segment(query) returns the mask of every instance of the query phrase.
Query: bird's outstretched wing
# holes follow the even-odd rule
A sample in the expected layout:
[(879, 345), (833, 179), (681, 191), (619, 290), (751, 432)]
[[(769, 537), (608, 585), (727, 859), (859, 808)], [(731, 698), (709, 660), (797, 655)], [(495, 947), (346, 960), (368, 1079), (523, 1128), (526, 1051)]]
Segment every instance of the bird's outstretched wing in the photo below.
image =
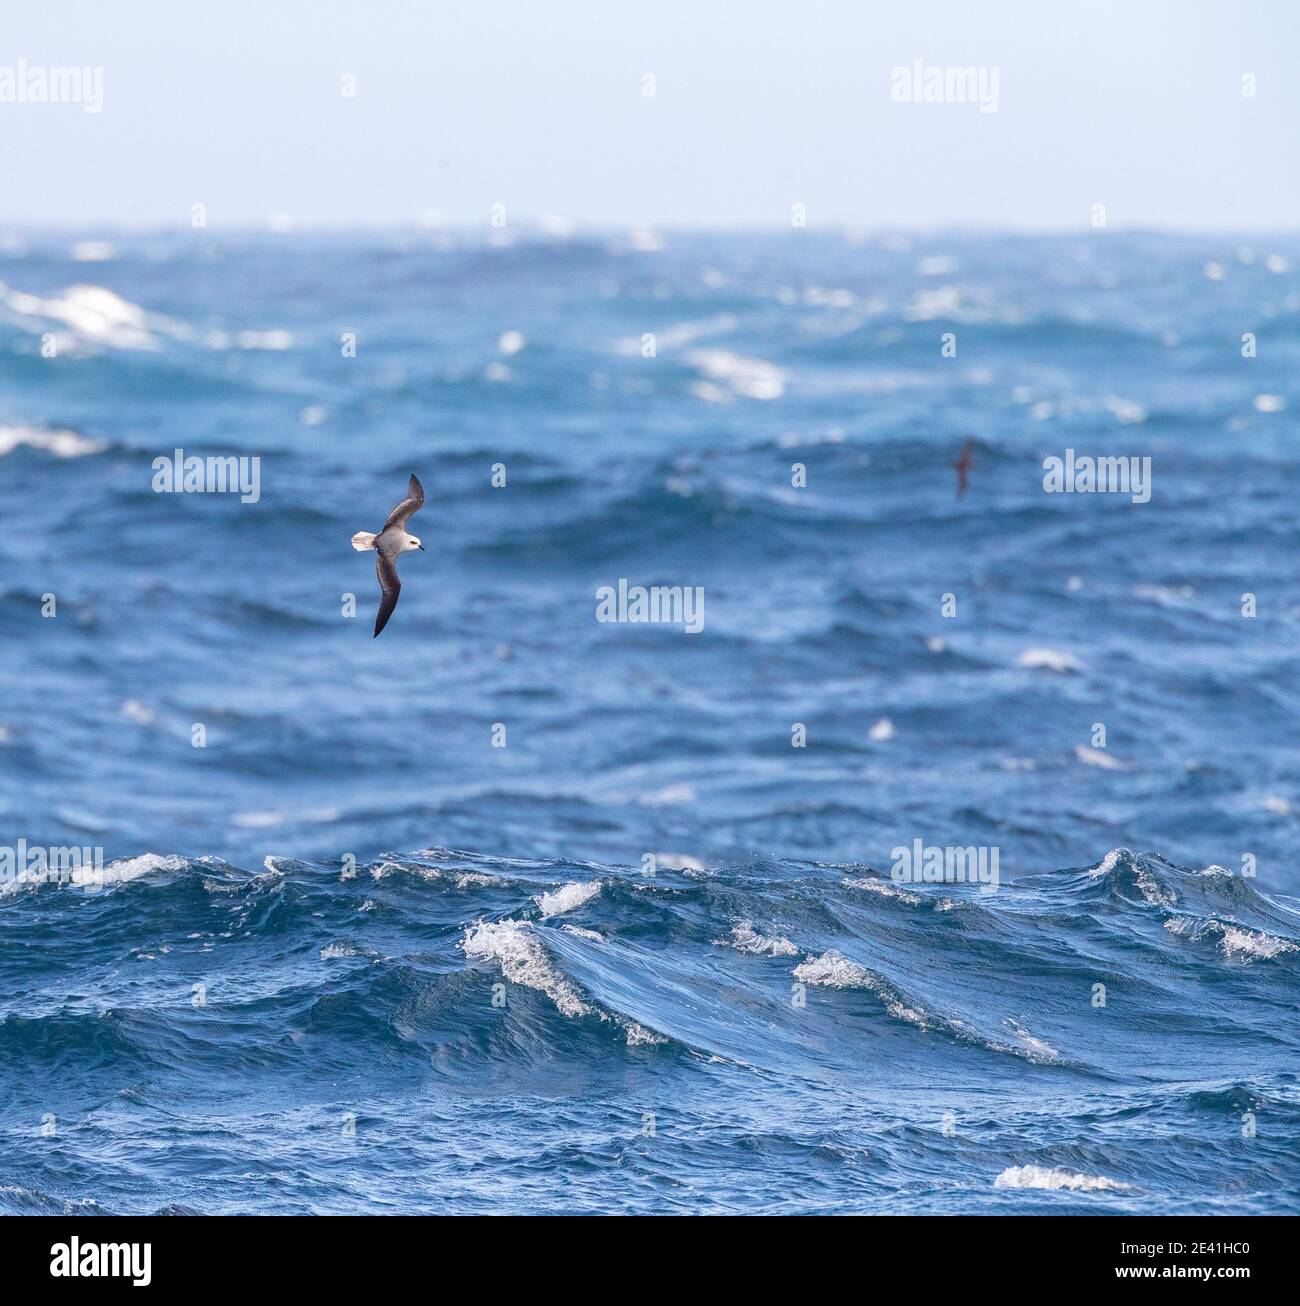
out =
[(380, 553), (377, 557), (377, 574), (382, 594), (375, 625), (374, 638), (378, 636), (384, 628), (396, 607), (400, 593), (401, 585), (397, 572), (395, 560)]
[(416, 476), (411, 474), (408, 486), (407, 497), (392, 510), (387, 519), (384, 529), (396, 526), (404, 529), (406, 521), (424, 505), (425, 498), (422, 486)]

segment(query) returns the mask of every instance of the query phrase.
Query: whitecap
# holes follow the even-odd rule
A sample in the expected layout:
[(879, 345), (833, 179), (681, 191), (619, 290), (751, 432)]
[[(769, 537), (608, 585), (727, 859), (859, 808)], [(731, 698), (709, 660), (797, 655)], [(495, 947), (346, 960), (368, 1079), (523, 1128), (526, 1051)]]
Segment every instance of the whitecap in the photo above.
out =
[(1090, 877), (1103, 878), (1115, 869), (1121, 857), (1131, 855), (1127, 849), (1118, 848), (1110, 850), (1098, 864), (1089, 870)]
[(793, 977), (804, 984), (841, 989), (867, 989), (883, 1000), (888, 1014), (927, 1029), (930, 1023), (923, 1012), (908, 1006), (895, 995), (881, 978), (866, 968), (832, 950), (817, 957), (808, 959), (793, 969)]
[(694, 802), (696, 798), (696, 792), (691, 785), (684, 783), (666, 786), (658, 790), (642, 795), (638, 800), (641, 805), (650, 806), (669, 805)]
[(678, 852), (658, 852), (653, 855), (657, 869), (673, 870), (687, 873), (696, 872), (702, 872), (708, 869), (705, 863), (691, 855)]
[(20, 316), (63, 322), (85, 343), (125, 349), (154, 350), (159, 348), (158, 332), (180, 338), (189, 337), (188, 329), (182, 324), (156, 314), (151, 314), (105, 287), (88, 284), (78, 284), (67, 288), (53, 298), (44, 298), (16, 290), (5, 292), (4, 301), (9, 309)]
[(1165, 921), (1165, 929), (1176, 936), (1194, 941), (1217, 937), (1222, 954), (1227, 960), (1238, 959), (1248, 963), (1253, 960), (1268, 959), (1300, 950), (1300, 945), (1260, 930), (1254, 930), (1244, 926), (1211, 918), (1175, 916)]
[(457, 887), (463, 889), (474, 887), (488, 886), (497, 883), (497, 878), (483, 873), (467, 872), (457, 875), (456, 880)]
[(571, 1018), (595, 1014), (595, 1009), (585, 1001), (577, 987), (554, 968), (544, 947), (528, 923), (507, 919), (499, 922), (480, 922), (467, 929), (461, 945), (467, 957), (496, 961), (508, 981), (542, 992), (554, 1002), (560, 1013)]
[[(655, 350), (660, 354), (683, 346), (703, 337), (731, 332), (739, 323), (739, 318), (733, 313), (723, 313), (704, 319), (693, 319), (671, 325), (655, 333)], [(643, 347), (642, 336), (633, 336), (620, 339), (615, 346), (618, 352), (630, 357), (640, 357)]]
[(306, 824), (320, 824), (329, 823), (338, 819), (339, 813), (338, 809), (308, 809), (295, 812), (279, 810), (259, 810), (235, 813), (231, 818), (234, 825), (248, 829), (274, 828), (290, 821)]
[(716, 348), (691, 351), (686, 357), (687, 362), (704, 374), (709, 381), (727, 386), (738, 395), (760, 400), (779, 399), (784, 392), (785, 382), (782, 370), (766, 360), (742, 356), (726, 350)]
[(122, 715), (138, 724), (144, 725), (151, 724), (155, 719), (155, 713), (139, 701), (134, 699), (128, 699), (121, 704), (119, 709)]
[(911, 891), (900, 888), (888, 881), (872, 878), (847, 878), (842, 881), (843, 886), (868, 891), (886, 897), (902, 901), (910, 905), (917, 905), (923, 901), (922, 896)]
[(592, 930), (570, 924), (566, 924), (560, 927), (562, 931), (587, 940), (604, 943), (604, 937), (597, 932)]
[(68, 870), (32, 870), (25, 867), (12, 877), (0, 881), (0, 896), (27, 886), (38, 886), (51, 883), (65, 884), (95, 892), (111, 885), (130, 882), (156, 872), (182, 869), (186, 864), (185, 859), (172, 855), (145, 853), (132, 858), (120, 859), (101, 867), (92, 864), (73, 867)]
[(713, 940), (714, 946), (729, 946), (740, 952), (753, 955), (780, 956), (798, 956), (798, 949), (789, 939), (781, 935), (766, 936), (755, 930), (751, 921), (741, 921), (732, 928), (729, 936)]
[(550, 917), (573, 910), (587, 902), (599, 894), (602, 886), (600, 881), (568, 883), (558, 889), (533, 897), (544, 917)]
[(1116, 869), (1122, 856), (1132, 859), (1135, 883), (1144, 899), (1149, 905), (1165, 907), (1173, 906), (1178, 899), (1173, 891), (1160, 883), (1143, 863), (1135, 859), (1129, 850), (1121, 848), (1110, 850), (1098, 865), (1089, 870), (1089, 875), (1094, 878), (1104, 878)]
[(1008, 1018), (1006, 1023), (1030, 1060), (1042, 1063), (1058, 1061), (1059, 1057), (1058, 1051), (1045, 1041), (1035, 1036), (1013, 1019)]
[(1103, 1177), (1073, 1173), (1061, 1168), (1049, 1169), (1032, 1165), (1006, 1168), (994, 1180), (994, 1188), (1024, 1188), (1048, 1190), (1087, 1191), (1127, 1191), (1131, 1185)]
[(47, 452), (57, 457), (66, 459), (92, 455), (103, 451), (108, 446), (105, 442), (92, 439), (68, 429), (44, 429), (21, 426), (0, 426), (0, 456), (4, 456), (21, 445)]
[(654, 1046), (663, 1045), (668, 1041), (666, 1037), (648, 1029), (634, 1022), (629, 1022), (625, 1025), (626, 1041), (628, 1046)]
[(1016, 659), (1018, 666), (1029, 669), (1046, 669), (1061, 674), (1072, 672), (1079, 672), (1083, 669), (1080, 661), (1068, 652), (1041, 647), (1037, 647), (1023, 650)]

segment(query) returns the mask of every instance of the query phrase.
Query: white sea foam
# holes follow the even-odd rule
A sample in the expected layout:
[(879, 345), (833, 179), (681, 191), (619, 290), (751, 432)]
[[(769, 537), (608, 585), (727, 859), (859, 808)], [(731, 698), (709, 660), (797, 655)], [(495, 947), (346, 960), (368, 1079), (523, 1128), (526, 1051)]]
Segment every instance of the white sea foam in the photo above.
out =
[[(1173, 890), (1163, 886), (1141, 862), (1134, 859), (1134, 878), (1139, 891), (1146, 902), (1154, 906), (1170, 907), (1176, 903), (1177, 897)], [(1111, 849), (1098, 865), (1090, 869), (1089, 873), (1092, 878), (1104, 878), (1116, 869), (1121, 857), (1127, 856), (1133, 858), (1128, 849)]]
[(1103, 878), (1113, 871), (1118, 863), (1120, 858), (1129, 854), (1127, 849), (1117, 848), (1109, 851), (1098, 865), (1089, 870), (1090, 876), (1094, 878)]
[(710, 382), (727, 386), (738, 395), (760, 400), (772, 400), (780, 398), (784, 392), (785, 382), (782, 370), (766, 360), (742, 356), (726, 350), (716, 348), (691, 351), (686, 356), (686, 361), (699, 370)]
[(1015, 1020), (1008, 1017), (1006, 1023), (1030, 1060), (1042, 1063), (1059, 1061), (1059, 1052), (1049, 1044), (1033, 1035)]
[(842, 881), (843, 886), (867, 891), (885, 897), (901, 901), (913, 906), (922, 902), (922, 895), (903, 889), (886, 880), (870, 878), (847, 878)]
[[(178, 856), (146, 853), (137, 856), (111, 862), (100, 868), (92, 864), (72, 868), (65, 878), (61, 876), (60, 883), (95, 891), (116, 884), (127, 883), (159, 871), (179, 870), (186, 865), (185, 860)], [(0, 881), (0, 897), (27, 886), (37, 886), (51, 882), (48, 872), (32, 872), (25, 868), (11, 879)]]
[(0, 456), (4, 456), (21, 445), (47, 452), (59, 458), (75, 458), (99, 453), (107, 447), (106, 443), (82, 435), (74, 431), (65, 429), (44, 429), (21, 426), (0, 426)]
[(1226, 957), (1236, 956), (1267, 959), (1297, 950), (1297, 945), (1265, 932), (1224, 924), (1223, 928), (1222, 949)]
[(158, 871), (168, 871), (182, 869), (186, 864), (185, 859), (175, 855), (165, 855), (150, 852), (133, 857), (111, 862), (104, 869), (104, 883), (126, 883)]
[(810, 958), (794, 968), (793, 975), (799, 982), (820, 986), (838, 988), (872, 988), (874, 976), (867, 969), (834, 951), (829, 951), (816, 958)]
[(871, 991), (883, 1001), (888, 1014), (927, 1029), (930, 1023), (924, 1013), (903, 1003), (889, 988), (881, 978), (866, 968), (832, 950), (818, 957), (809, 959), (793, 969), (794, 978), (805, 984), (842, 989), (859, 988)]
[(54, 297), (44, 298), (16, 290), (0, 289), (5, 305), (18, 317), (63, 323), (72, 331), (76, 342), (86, 345), (139, 350), (156, 350), (160, 347), (159, 334), (188, 339), (190, 332), (184, 324), (160, 315), (149, 313), (105, 287), (87, 284), (69, 286)]
[(1041, 647), (1036, 647), (1021, 651), (1016, 661), (1018, 666), (1029, 669), (1046, 669), (1061, 674), (1083, 671), (1082, 665), (1078, 659), (1068, 652)]
[(552, 1000), (563, 1016), (580, 1017), (598, 1013), (585, 1001), (577, 987), (553, 967), (543, 944), (528, 923), (507, 919), (499, 922), (482, 921), (467, 929), (461, 946), (467, 957), (496, 961), (507, 981), (540, 991)]
[(359, 955), (359, 949), (353, 945), (337, 941), (328, 945), (320, 951), (320, 958), (324, 960), (339, 959), (355, 957)]
[(779, 956), (798, 956), (798, 948), (787, 938), (780, 935), (765, 936), (754, 929), (751, 921), (741, 921), (732, 928), (730, 936), (713, 940), (714, 946), (729, 946), (740, 952), (754, 955)]
[(339, 810), (334, 808), (320, 808), (295, 811), (271, 810), (240, 812), (232, 815), (232, 823), (237, 826), (250, 829), (273, 828), (289, 822), (304, 824), (324, 824), (337, 820), (340, 814)]
[(1300, 950), (1300, 945), (1260, 930), (1256, 930), (1237, 924), (1213, 919), (1173, 916), (1165, 922), (1165, 929), (1176, 936), (1193, 940), (1217, 937), (1223, 956), (1227, 959), (1238, 959), (1247, 962), (1275, 957)]
[(656, 791), (641, 795), (638, 800), (642, 806), (660, 806), (694, 802), (696, 798), (696, 792), (690, 784), (681, 783), (664, 787)]
[(624, 1027), (628, 1046), (656, 1046), (664, 1044), (668, 1041), (666, 1037), (648, 1029), (634, 1022), (628, 1021)]
[(994, 1179), (994, 1188), (1023, 1188), (1049, 1190), (1087, 1191), (1127, 1191), (1131, 1185), (1103, 1177), (1073, 1173), (1061, 1168), (1052, 1169), (1031, 1165), (1007, 1168)]
[[(585, 999), (576, 985), (555, 968), (539, 935), (529, 923), (509, 919), (498, 922), (481, 921), (466, 931), (462, 946), (467, 957), (497, 961), (506, 980), (544, 993), (566, 1017), (596, 1016), (603, 1021), (615, 1023), (624, 1032), (628, 1046), (655, 1046), (668, 1042), (666, 1037), (626, 1017), (607, 1011)], [(565, 927), (584, 935), (593, 933)]]
[(1152, 584), (1142, 584), (1135, 587), (1133, 591), (1135, 597), (1153, 602), (1165, 608), (1186, 607), (1195, 595), (1194, 587), (1189, 585), (1177, 586), (1168, 586)]
[(659, 852), (654, 854), (656, 866), (660, 869), (673, 870), (689, 873), (707, 871), (707, 866), (692, 855), (674, 852)]
[[(656, 332), (655, 341), (656, 352), (660, 353), (685, 346), (703, 337), (731, 332), (739, 323), (739, 319), (735, 314), (725, 313), (706, 319), (691, 320), (673, 325)], [(619, 353), (629, 356), (640, 356), (643, 346), (640, 335), (621, 339), (616, 346)]]
[(1126, 769), (1123, 763), (1104, 750), (1078, 745), (1075, 749), (1076, 759), (1081, 763), (1104, 769), (1119, 770)]
[(1146, 409), (1138, 402), (1111, 395), (1102, 399), (1103, 407), (1123, 425), (1140, 424), (1146, 421), (1147, 415)]
[(604, 943), (604, 937), (597, 932), (592, 930), (570, 924), (566, 924), (561, 927), (562, 931), (587, 940)]
[(558, 889), (542, 893), (534, 898), (544, 917), (552, 917), (577, 908), (590, 900), (599, 894), (602, 886), (600, 880), (590, 882), (575, 882), (567, 884)]
[(721, 387), (707, 381), (695, 381), (689, 387), (689, 391), (693, 396), (706, 402), (724, 404), (732, 402), (732, 397), (730, 393)]

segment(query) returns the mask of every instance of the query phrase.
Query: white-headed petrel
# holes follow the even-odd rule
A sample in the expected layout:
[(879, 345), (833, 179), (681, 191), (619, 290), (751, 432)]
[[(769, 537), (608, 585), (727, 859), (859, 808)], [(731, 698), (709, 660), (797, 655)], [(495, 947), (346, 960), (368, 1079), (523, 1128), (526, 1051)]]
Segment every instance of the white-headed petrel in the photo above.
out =
[(408, 551), (424, 548), (419, 538), (407, 533), (405, 526), (408, 519), (424, 505), (424, 490), (414, 473), (410, 477), (406, 498), (393, 509), (380, 533), (358, 532), (351, 539), (353, 547), (359, 551), (374, 549), (377, 553), (377, 574), (382, 595), (377, 614), (374, 636), (378, 636), (384, 628), (396, 607), (401, 587), (395, 564), (399, 555)]

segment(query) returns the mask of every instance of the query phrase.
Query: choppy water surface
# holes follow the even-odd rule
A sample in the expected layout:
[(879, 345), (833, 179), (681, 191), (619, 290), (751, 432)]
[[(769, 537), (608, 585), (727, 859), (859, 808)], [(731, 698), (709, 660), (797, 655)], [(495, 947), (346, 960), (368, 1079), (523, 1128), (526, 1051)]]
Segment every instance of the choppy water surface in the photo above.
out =
[[(105, 886), (7, 882), (0, 890), (0, 1210), (1295, 1211), (1299, 1152), (1296, 681), (1300, 245), (1292, 238), (727, 235), (225, 237), (10, 234), (0, 246), (0, 839), (104, 849)], [(373, 564), (348, 538), (380, 526), (414, 470), (428, 491), (396, 616), (375, 642)], [(176, 450), (260, 458), (260, 498), (153, 492), (153, 458)], [(1043, 492), (1043, 458), (1076, 454), (1151, 457), (1151, 498)], [(918, 841), (998, 851), (1000, 887), (894, 884), (892, 849)], [(703, 630), (596, 621), (598, 587), (703, 586)], [(962, 499), (952, 463), (969, 436), (973, 467)]]

